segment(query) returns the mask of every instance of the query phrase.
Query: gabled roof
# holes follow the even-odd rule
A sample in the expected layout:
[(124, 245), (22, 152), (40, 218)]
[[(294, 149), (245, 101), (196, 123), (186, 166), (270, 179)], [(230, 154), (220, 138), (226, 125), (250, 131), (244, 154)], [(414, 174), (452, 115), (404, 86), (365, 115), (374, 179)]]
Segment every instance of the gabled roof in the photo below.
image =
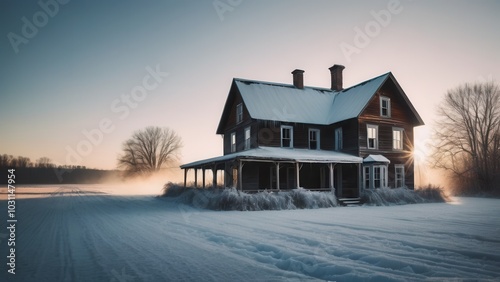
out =
[(256, 148), (216, 157), (181, 165), (181, 169), (190, 168), (197, 168), (226, 161), (235, 159), (252, 160), (268, 160), (288, 162), (313, 163), (362, 163), (363, 159), (359, 157), (336, 151), (302, 149), (293, 148), (271, 147), (262, 146)]
[(375, 94), (388, 79), (392, 80), (410, 108), (419, 124), (423, 124), (422, 120), (392, 74), (389, 72), (356, 85), (340, 91), (335, 91), (331, 89), (305, 86), (302, 90), (292, 85), (234, 78), (232, 86), (217, 131), (218, 135), (223, 133), (223, 126), (231, 106), (235, 89), (239, 92), (250, 115), (254, 119), (327, 125), (349, 119), (358, 117), (363, 111)]

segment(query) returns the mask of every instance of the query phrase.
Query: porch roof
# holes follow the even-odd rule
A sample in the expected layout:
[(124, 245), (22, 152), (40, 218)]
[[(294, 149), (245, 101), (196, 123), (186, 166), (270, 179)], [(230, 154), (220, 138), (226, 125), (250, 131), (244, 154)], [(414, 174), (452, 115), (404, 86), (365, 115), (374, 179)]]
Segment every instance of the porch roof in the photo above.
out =
[(248, 150), (225, 155), (180, 165), (182, 169), (191, 168), (197, 168), (212, 164), (215, 164), (236, 159), (262, 161), (277, 161), (309, 163), (362, 163), (363, 159), (359, 157), (335, 151), (290, 148), (274, 147), (268, 147), (263, 146)]
[(390, 160), (385, 157), (382, 155), (372, 155), (372, 154), (368, 156), (362, 161), (365, 163), (390, 163)]

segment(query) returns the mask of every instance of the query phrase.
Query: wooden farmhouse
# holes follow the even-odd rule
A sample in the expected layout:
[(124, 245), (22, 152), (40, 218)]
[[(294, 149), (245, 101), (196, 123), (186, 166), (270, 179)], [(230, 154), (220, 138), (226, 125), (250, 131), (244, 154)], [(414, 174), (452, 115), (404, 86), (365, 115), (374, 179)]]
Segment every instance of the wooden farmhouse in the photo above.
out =
[(201, 186), (205, 187), (205, 174), (208, 169), (213, 175), (213, 185), (217, 186), (217, 173), (224, 173), (224, 186), (246, 191), (294, 189), (298, 187), (314, 190), (334, 190), (338, 197), (358, 197), (363, 189), (371, 189), (385, 187), (414, 187), (414, 164), (412, 154), (414, 145), (413, 128), (424, 124), (411, 102), (391, 72), (381, 75), (343, 90), (342, 73), (345, 66), (335, 65), (329, 69), (331, 74), (331, 88), (324, 88), (303, 86), (303, 70), (293, 70), (293, 85), (235, 78), (232, 82), (217, 130), (223, 137), (223, 155), (182, 165), (185, 185), (189, 170), (194, 170), (195, 186), (200, 186), (197, 180), (202, 179)]

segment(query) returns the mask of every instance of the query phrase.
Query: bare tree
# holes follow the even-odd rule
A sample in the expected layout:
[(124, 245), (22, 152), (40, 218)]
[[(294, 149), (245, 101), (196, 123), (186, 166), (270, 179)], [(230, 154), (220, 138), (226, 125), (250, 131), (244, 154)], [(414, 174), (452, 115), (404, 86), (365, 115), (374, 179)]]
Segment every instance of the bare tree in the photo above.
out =
[(178, 160), (180, 151), (182, 145), (181, 138), (172, 130), (168, 128), (152, 127), (152, 126), (135, 132), (132, 137), (123, 143), (123, 154), (118, 157), (118, 167), (126, 170), (129, 175), (146, 175), (154, 172), (173, 164)]
[(2, 154), (4, 155), (0, 155), (0, 167), (7, 167), (11, 166), (11, 163), (14, 157), (12, 155)]
[(500, 90), (497, 84), (490, 82), (463, 85), (447, 92), (444, 102), (438, 109), (438, 119), (434, 133), (435, 138), (433, 160), (435, 167), (450, 171), (454, 178), (455, 185), (459, 185), (463, 193), (465, 189), (473, 189), (482, 191), (495, 192), (494, 189), (498, 189), (498, 181), (500, 181)]
[(18, 156), (16, 159), (18, 169), (19, 168), (27, 168), (32, 166), (32, 164), (29, 157)]
[(52, 168), (56, 166), (52, 163), (52, 162), (50, 158), (46, 157), (42, 157), (38, 159), (37, 158), (35, 165), (35, 167), (42, 168)]

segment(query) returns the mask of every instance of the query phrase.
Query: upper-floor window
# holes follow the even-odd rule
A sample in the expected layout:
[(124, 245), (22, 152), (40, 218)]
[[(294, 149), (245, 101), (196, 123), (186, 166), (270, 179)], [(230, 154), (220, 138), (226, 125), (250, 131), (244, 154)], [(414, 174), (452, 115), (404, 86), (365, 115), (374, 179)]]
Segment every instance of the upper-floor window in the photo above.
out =
[(367, 145), (368, 149), (378, 149), (378, 126), (374, 125), (369, 125), (368, 123), (367, 128)]
[(238, 103), (240, 104), (237, 104), (236, 109), (236, 122), (237, 124), (241, 122), (242, 122), (243, 118), (243, 107), (242, 103)]
[(393, 149), (396, 150), (403, 150), (403, 132), (404, 132), (402, 128), (393, 128)]
[(335, 150), (342, 150), (343, 148), (343, 134), (341, 126), (340, 128), (335, 129)]
[(320, 130), (318, 129), (309, 129), (309, 149), (320, 149)]
[(382, 96), (380, 96), (380, 115), (383, 117), (391, 117), (391, 103), (390, 98)]
[(245, 130), (245, 150), (246, 150), (250, 149), (251, 143), (250, 139), (251, 135), (251, 129), (250, 127), (246, 127)]
[(234, 133), (231, 133), (231, 140), (230, 138), (231, 144), (231, 152), (236, 152), (236, 132), (232, 132)]
[(281, 147), (284, 147), (293, 148), (293, 128), (292, 126), (288, 126), (282, 125), (281, 128)]

